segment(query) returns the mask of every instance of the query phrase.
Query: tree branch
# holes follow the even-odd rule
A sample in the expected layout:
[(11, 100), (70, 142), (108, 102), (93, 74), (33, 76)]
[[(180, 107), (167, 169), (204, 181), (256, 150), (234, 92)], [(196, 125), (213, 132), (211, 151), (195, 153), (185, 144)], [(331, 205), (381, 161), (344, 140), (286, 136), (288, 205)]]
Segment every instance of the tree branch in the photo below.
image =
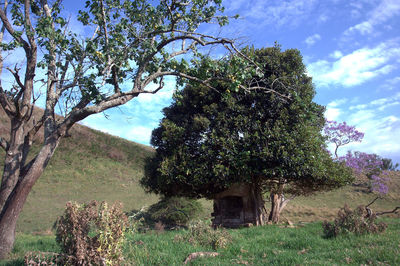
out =
[(400, 206), (395, 207), (392, 211), (388, 211), (378, 212), (375, 214), (377, 216), (387, 214), (396, 213), (398, 209), (399, 210), (400, 210)]
[(9, 147), (9, 145), (8, 141), (1, 137), (0, 138), (0, 147), (4, 149), (6, 151), (8, 151)]
[(15, 107), (10, 101), (10, 99), (7, 94), (0, 85), (0, 103), (3, 108), (4, 109), (6, 113), (10, 118), (16, 115), (16, 111), (17, 111)]
[(28, 54), (30, 50), (30, 46), (29, 45), (22, 37), (17, 34), (10, 23), (4, 10), (0, 9), (0, 19), (2, 20), (3, 24), (3, 25), (10, 34), (17, 42), (21, 43), (26, 54)]
[(30, 0), (25, 0), (24, 9), (25, 21), (25, 25), (26, 35), (30, 44), (30, 46), (31, 48), (36, 47), (35, 39), (34, 36), (34, 32), (35, 32), (32, 26), (32, 24), (30, 18)]
[[(3, 24), (0, 31), (0, 43), (4, 42), (3, 41), (5, 29), (5, 27), (4, 22)], [(0, 77), (1, 77), (3, 66), (3, 59), (2, 54), (2, 50), (0, 47)], [(8, 5), (8, 1), (6, 0), (5, 0), (4, 5), (4, 12), (6, 15)], [(1, 85), (1, 78), (0, 80), (0, 87)]]
[(21, 81), (18, 73), (19, 69), (15, 68), (17, 67), (15, 66), (14, 70), (11, 69), (7, 67), (6, 69), (10, 71), (14, 77), (17, 83), (20, 88), (20, 89), (17, 94), (14, 98), (14, 102), (17, 104), (25, 90), (25, 86), (24, 85)]

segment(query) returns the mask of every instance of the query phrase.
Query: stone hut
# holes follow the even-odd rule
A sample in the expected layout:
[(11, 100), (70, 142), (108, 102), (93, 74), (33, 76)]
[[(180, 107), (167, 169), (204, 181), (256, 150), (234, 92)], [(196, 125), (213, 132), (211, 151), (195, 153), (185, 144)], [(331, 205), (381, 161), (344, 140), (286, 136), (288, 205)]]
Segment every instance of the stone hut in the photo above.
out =
[(245, 184), (235, 184), (228, 189), (222, 192), (215, 195), (214, 198), (213, 210), (212, 217), (213, 215), (212, 223), (213, 227), (221, 226), (231, 228), (235, 228), (243, 226), (249, 226), (256, 223), (256, 217), (254, 205), (251, 199), (251, 189), (249, 185)]

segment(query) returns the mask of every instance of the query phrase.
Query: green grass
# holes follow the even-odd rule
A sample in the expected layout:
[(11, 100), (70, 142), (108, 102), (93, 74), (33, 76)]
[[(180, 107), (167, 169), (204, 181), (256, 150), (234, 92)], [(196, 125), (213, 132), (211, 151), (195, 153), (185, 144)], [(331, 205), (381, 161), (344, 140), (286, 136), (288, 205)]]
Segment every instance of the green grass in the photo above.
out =
[[(291, 228), (275, 225), (229, 230), (234, 241), (224, 249), (216, 250), (220, 256), (208, 258), (199, 258), (192, 261), (192, 265), (233, 265), (237, 264), (264, 265), (336, 265), (350, 264), (354, 265), (369, 264), (376, 265), (380, 264), (393, 265), (400, 265), (400, 219), (384, 219), (388, 224), (388, 228), (384, 233), (359, 236), (347, 235), (332, 239), (323, 238), (321, 222), (310, 223), (300, 227)], [(124, 256), (127, 264), (148, 265), (180, 265), (190, 253), (202, 251), (214, 251), (210, 247), (194, 246), (186, 242), (175, 241), (176, 235), (185, 233), (185, 230), (177, 231), (138, 233), (128, 235), (124, 251)], [(35, 250), (55, 252), (60, 252), (55, 243), (54, 236), (32, 236), (24, 234), (18, 234), (15, 248), (10, 261), (3, 261), (0, 265), (19, 265), (25, 252)]]
[[(76, 201), (82, 203), (94, 200), (111, 202), (120, 201), (124, 204), (124, 210), (139, 209), (144, 206), (149, 206), (157, 201), (158, 197), (153, 194), (146, 194), (140, 186), (139, 181), (144, 174), (143, 169), (145, 159), (153, 153), (153, 148), (115, 137), (80, 125), (75, 125), (70, 132), (72, 136), (62, 140), (48, 166), (31, 191), (17, 224), (17, 231), (28, 233), (48, 233), (51, 229), (58, 216), (62, 214), (67, 201)], [(7, 131), (8, 125), (1, 119), (0, 124), (0, 134)], [(32, 158), (39, 148), (37, 140), (30, 155)], [(4, 151), (0, 149), (0, 158), (4, 158)], [(0, 160), (0, 168), (3, 169), (3, 160)], [(3, 119), (3, 115), (0, 109), (0, 115)]]

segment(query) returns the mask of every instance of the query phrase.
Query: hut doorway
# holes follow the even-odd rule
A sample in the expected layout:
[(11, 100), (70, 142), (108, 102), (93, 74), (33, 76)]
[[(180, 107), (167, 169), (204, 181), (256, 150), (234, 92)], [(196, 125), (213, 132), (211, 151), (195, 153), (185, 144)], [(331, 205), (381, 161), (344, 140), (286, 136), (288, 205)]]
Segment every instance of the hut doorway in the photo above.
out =
[(221, 199), (220, 200), (220, 208), (225, 211), (222, 214), (222, 218), (225, 220), (230, 219), (239, 220), (243, 220), (243, 201), (242, 197), (236, 196), (227, 196)]

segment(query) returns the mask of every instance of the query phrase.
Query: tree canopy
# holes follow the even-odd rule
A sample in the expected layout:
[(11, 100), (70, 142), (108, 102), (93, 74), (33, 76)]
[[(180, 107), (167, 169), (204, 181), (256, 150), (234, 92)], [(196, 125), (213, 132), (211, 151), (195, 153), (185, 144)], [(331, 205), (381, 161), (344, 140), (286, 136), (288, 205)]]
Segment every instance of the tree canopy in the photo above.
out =
[[(43, 172), (57, 147), (60, 140), (75, 123), (91, 115), (124, 104), (143, 93), (155, 93), (164, 87), (164, 76), (176, 76), (179, 85), (189, 80), (195, 81), (207, 86), (213, 78), (206, 72), (200, 73), (195, 66), (203, 57), (208, 47), (218, 45), (237, 55), (238, 51), (231, 40), (202, 33), (199, 29), (201, 25), (213, 23), (221, 26), (227, 24), (228, 18), (222, 14), (223, 8), (220, 0), (195, 0), (191, 1), (171, 0), (150, 1), (144, 0), (87, 0), (83, 10), (71, 10), (78, 13), (77, 20), (66, 15), (61, 1), (33, 0), (5, 0), (0, 5), (0, 18), (1, 22), (0, 39), (0, 104), (11, 121), (9, 138), (0, 138), (0, 148), (6, 152), (0, 190), (0, 257), (4, 257), (11, 249), (14, 241), (16, 221), (26, 199), (34, 184)], [(44, 128), (43, 144), (35, 154), (30, 153), (33, 138), (41, 128)], [(241, 73), (253, 72), (254, 64), (242, 56), (238, 61), (242, 63)], [(41, 94), (44, 110), (42, 115), (35, 117), (34, 106)], [(236, 76), (239, 88), (244, 86), (241, 82), (242, 76)], [(150, 84), (159, 85), (156, 89), (149, 89)], [(213, 68), (217, 64), (210, 64), (209, 68)], [(237, 74), (233, 68), (231, 73)]]
[[(248, 48), (242, 52), (262, 66), (262, 76), (247, 79), (254, 89), (232, 91), (230, 82), (218, 82), (213, 88), (190, 84), (175, 94), (171, 106), (164, 109), (164, 117), (157, 128), (153, 132), (151, 142), (156, 148), (156, 155), (148, 164), (146, 174), (141, 182), (147, 190), (166, 195), (181, 195), (195, 197), (210, 197), (236, 183), (252, 184), (263, 192), (270, 191), (282, 194), (285, 191), (294, 194), (308, 194), (318, 191), (330, 189), (346, 184), (351, 178), (351, 171), (341, 163), (334, 161), (326, 149), (325, 138), (321, 133), (325, 122), (323, 115), (325, 108), (312, 101), (315, 93), (311, 78), (307, 74), (299, 51), (294, 49), (283, 51), (277, 46), (257, 50)], [(232, 62), (227, 60), (219, 62), (221, 69)], [(257, 86), (269, 88), (267, 90), (257, 89)]]

